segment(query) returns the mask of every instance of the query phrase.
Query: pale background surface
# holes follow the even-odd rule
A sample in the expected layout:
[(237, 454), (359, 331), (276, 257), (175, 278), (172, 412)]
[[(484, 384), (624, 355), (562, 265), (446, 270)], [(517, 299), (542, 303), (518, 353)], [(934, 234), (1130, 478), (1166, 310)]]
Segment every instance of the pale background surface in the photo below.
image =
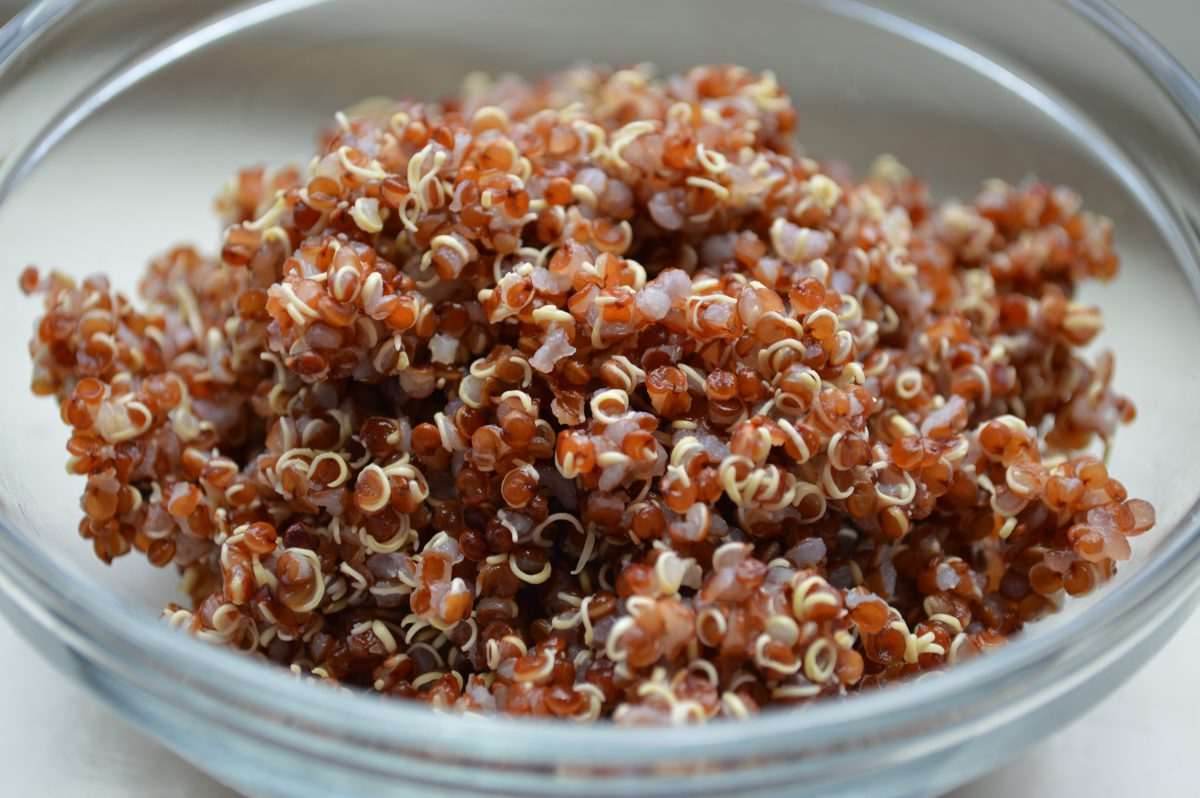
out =
[[(1199, 735), (1195, 714), (1200, 708), (1200, 681), (1193, 672), (1200, 657), (1200, 618), (1199, 614), (1125, 686), (1083, 718), (1003, 768), (955, 792), (951, 798), (995, 798), (1030, 795), (1086, 796), (1093, 798), (1142, 794), (1169, 796), (1192, 794), (1200, 779)], [(5, 795), (20, 796), (111, 798), (238, 798), (234, 794), (135, 731), (89, 695), (53, 671), (0, 618), (0, 648), (6, 664), (0, 686), (0, 771)], [(1195, 74), (1200, 74), (1200, 52), (1194, 48), (1193, 33), (1200, 24), (1200, 3), (1195, 0), (1116, 0), (1116, 4), (1163, 42)], [(22, 4), (0, 0), (0, 19)]]

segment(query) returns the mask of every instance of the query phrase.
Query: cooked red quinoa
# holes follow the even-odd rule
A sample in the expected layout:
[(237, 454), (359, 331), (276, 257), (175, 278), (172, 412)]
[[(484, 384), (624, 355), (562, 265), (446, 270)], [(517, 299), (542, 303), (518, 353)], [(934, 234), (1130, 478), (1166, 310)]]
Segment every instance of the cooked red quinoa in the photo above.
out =
[(105, 563), (136, 548), (155, 566), (179, 566), (191, 605), (166, 610), (170, 624), (317, 678), (465, 710), (636, 722), (697, 721), (854, 691), (968, 659), (1108, 578), (1155, 516), (1084, 450), (1134, 417), (1131, 403), (1111, 390), (1112, 356), (1079, 353), (1101, 330), (1100, 312), (1071, 299), (1078, 281), (1115, 275), (1110, 221), (1086, 212), (1067, 188), (988, 181), (971, 203), (933, 204), (923, 183), (885, 156), (862, 182), (793, 150), (794, 108), (773, 77), (734, 67), (702, 67), (656, 82), (645, 71), (577, 69), (529, 83), (507, 77), (441, 103), (374, 103), (340, 115), (306, 171), (243, 170), (218, 202), (228, 226), (219, 259), (176, 248), (149, 265), (137, 307), (97, 276), (83, 281), (26, 270), (20, 285), (46, 302), (31, 345), (34, 393), (55, 396), (71, 433), (68, 470), (87, 477), (80, 530)]

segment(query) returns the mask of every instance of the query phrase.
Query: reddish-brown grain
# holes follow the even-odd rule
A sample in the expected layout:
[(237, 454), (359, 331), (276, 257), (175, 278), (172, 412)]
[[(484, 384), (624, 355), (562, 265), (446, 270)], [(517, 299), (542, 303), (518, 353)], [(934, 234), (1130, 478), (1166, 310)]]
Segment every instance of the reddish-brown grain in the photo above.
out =
[(303, 675), (466, 710), (645, 723), (701, 721), (883, 684), (984, 653), (1062, 601), (1106, 581), (1155, 516), (1090, 453), (1135, 412), (1111, 387), (1113, 358), (1080, 353), (1102, 329), (1101, 313), (1072, 299), (1077, 282), (1116, 274), (1110, 225), (1062, 187), (989, 181), (971, 202), (932, 203), (923, 183), (885, 157), (860, 181), (791, 149), (796, 113), (773, 77), (734, 67), (702, 67), (656, 82), (644, 70), (574, 70), (527, 84), (509, 76), (445, 102), (362, 106), (325, 133), (309, 172), (246, 170), (232, 180), (218, 205), (228, 227), (216, 260), (180, 247), (151, 262), (135, 306), (100, 276), (81, 281), (25, 269), (19, 285), (45, 304), (31, 344), (34, 393), (55, 395), (70, 433), (68, 471), (86, 477), (80, 531), (106, 563), (137, 548), (155, 566), (178, 566), (192, 604), (168, 608), (167, 620), (205, 639), (239, 647)]

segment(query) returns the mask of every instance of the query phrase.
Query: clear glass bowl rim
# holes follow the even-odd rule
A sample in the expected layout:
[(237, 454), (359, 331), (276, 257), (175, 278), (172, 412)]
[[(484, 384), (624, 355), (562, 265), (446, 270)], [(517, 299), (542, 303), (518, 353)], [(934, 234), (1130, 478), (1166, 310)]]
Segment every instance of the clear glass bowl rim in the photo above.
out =
[[(869, 734), (887, 738), (887, 730), (914, 726), (969, 704), (973, 693), (1001, 681), (1021, 680), (1049, 667), (1069, 648), (1087, 648), (1098, 623), (1128, 626), (1152, 610), (1160, 620), (1187, 603), (1197, 588), (1180, 587), (1200, 570), (1200, 498), (1196, 499), (1144, 569), (1090, 599), (1086, 608), (1049, 635), (1023, 638), (986, 657), (945, 672), (935, 680), (918, 680), (895, 689), (864, 693), (845, 701), (818, 702), (801, 712), (767, 712), (751, 720), (674, 728), (669, 735), (655, 729), (619, 728), (607, 723), (583, 727), (554, 721), (504, 718), (506, 733), (492, 735), (486, 754), (491, 761), (551, 761), (550, 752), (574, 748), (601, 762), (646, 762), (658, 759), (699, 760), (710, 756), (769, 755)], [(187, 678), (188, 683), (229, 708), (257, 708), (269, 717), (288, 718), (277, 727), (320, 729), (323, 735), (418, 750), (441, 741), (464, 741), (480, 730), (478, 719), (438, 713), (410, 702), (366, 699), (303, 684), (250, 659), (190, 641), (155, 619), (133, 613), (114, 596), (75, 582), (30, 540), (0, 518), (0, 582), (20, 608), (82, 655), (119, 673), (123, 663), (117, 649)], [(1055, 0), (1092, 24), (1142, 67), (1185, 119), (1193, 134), (1191, 144), (1200, 151), (1200, 85), (1159, 43), (1104, 0)], [(0, 67), (11, 60), (85, 0), (41, 0), (25, 8), (0, 30)], [(1190, 242), (1193, 253), (1200, 250), (1198, 233), (1173, 219), (1174, 234)], [(0, 197), (22, 176), (19, 164), (7, 175)], [(1200, 278), (1194, 261), (1182, 264), (1195, 285)]]

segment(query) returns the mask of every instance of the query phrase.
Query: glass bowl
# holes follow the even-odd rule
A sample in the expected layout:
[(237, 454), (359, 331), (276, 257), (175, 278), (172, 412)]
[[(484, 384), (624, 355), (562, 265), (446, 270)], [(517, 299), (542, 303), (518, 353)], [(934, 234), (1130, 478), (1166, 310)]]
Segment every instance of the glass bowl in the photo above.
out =
[[(1200, 461), (1189, 448), (1198, 436), (1200, 227), (1200, 88), (1147, 36), (1099, 0), (933, 3), (918, 0), (562, 3), (550, 0), (417, 2), (282, 0), (261, 3), (49, 0), (28, 8), (0, 32), (0, 230), (4, 267), (1, 361), (11, 383), (0, 399), (0, 571), (3, 611), (46, 657), (156, 739), (224, 782), (254, 796), (399, 795), (926, 795), (962, 783), (1067, 723), (1114, 688), (1159, 648), (1195, 603), (1200, 556)], [(472, 70), (539, 72), (581, 59), (617, 63), (654, 61), (667, 71), (706, 61), (773, 69), (795, 98), (809, 152), (841, 157), (861, 170), (877, 153), (890, 152), (929, 180), (937, 197), (968, 196), (988, 176), (1015, 181), (1030, 173), (1076, 187), (1090, 207), (1114, 218), (1125, 270), (1115, 283), (1085, 289), (1109, 319), (1101, 344), (1117, 351), (1117, 386), (1137, 401), (1140, 417), (1118, 440), (1112, 466), (1131, 492), (1156, 504), (1160, 522), (1111, 584), (993, 655), (894, 689), (703, 727), (636, 729), (438, 715), (417, 705), (310, 687), (251, 660), (172, 633), (156, 616), (173, 594), (174, 577), (130, 558), (105, 569), (77, 536), (79, 482), (63, 473), (65, 432), (52, 405), (28, 395), (26, 342), (38, 304), (18, 295), (16, 275), (30, 261), (80, 274), (104, 270), (128, 290), (149, 255), (182, 238), (217, 245), (210, 198), (238, 165), (301, 159), (332, 112), (370, 94), (439, 95)]]

